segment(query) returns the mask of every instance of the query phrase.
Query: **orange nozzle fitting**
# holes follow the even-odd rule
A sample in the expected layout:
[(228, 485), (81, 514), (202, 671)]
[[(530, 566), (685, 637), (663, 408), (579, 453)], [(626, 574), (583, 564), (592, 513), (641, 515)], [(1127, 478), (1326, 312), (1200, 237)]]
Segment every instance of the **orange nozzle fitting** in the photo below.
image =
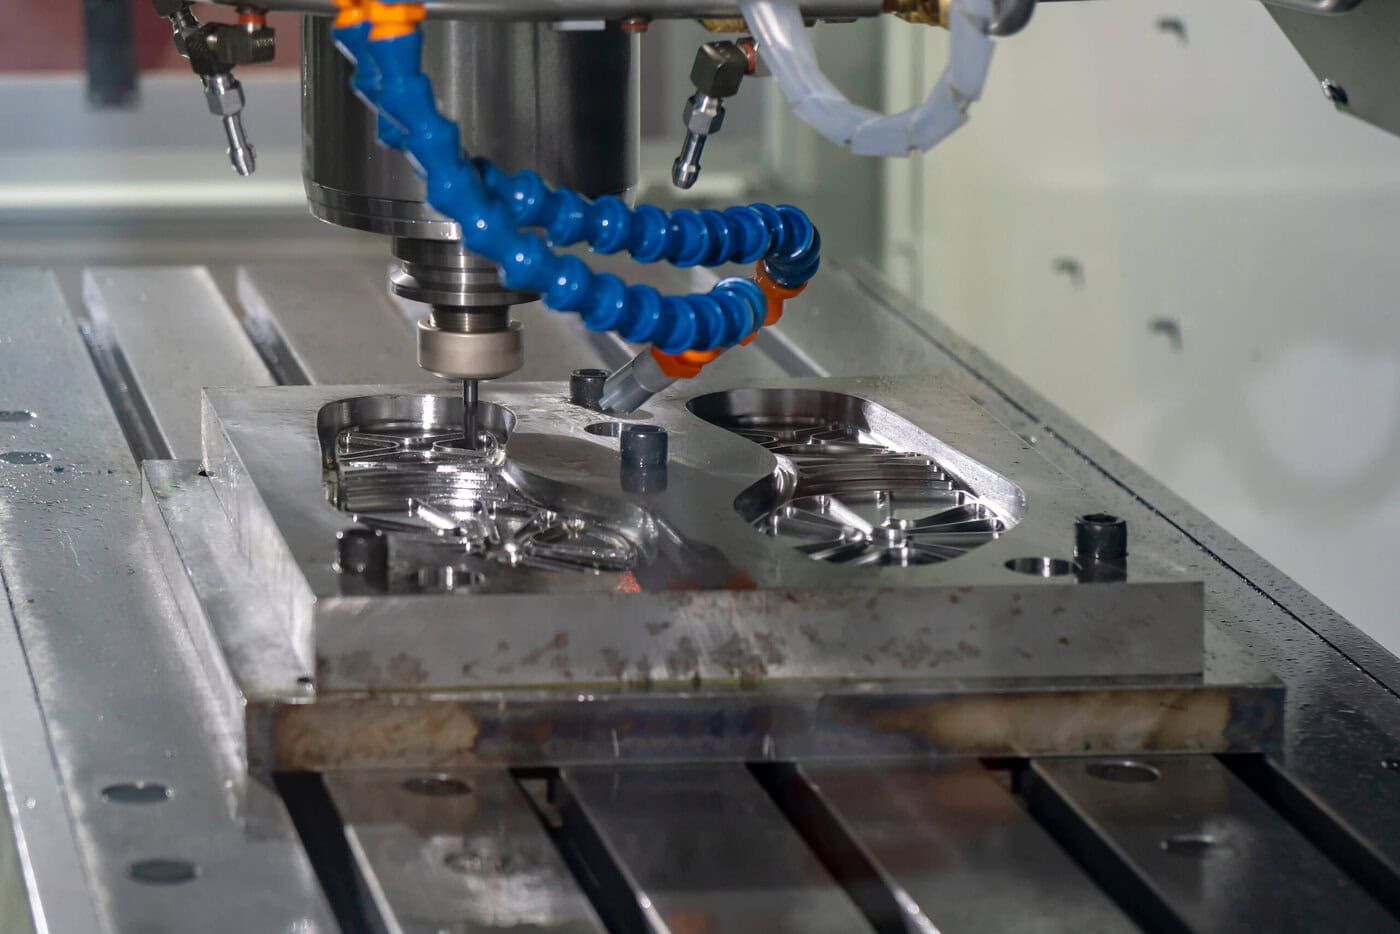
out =
[[(806, 288), (805, 284), (794, 288), (779, 285), (770, 278), (762, 260), (757, 263), (753, 280), (763, 292), (767, 300), (767, 314), (761, 326), (739, 342), (741, 346), (753, 342), (761, 328), (776, 324), (782, 318), (784, 301), (797, 296)], [(698, 375), (704, 367), (723, 353), (723, 348), (701, 351), (684, 351), (678, 354), (666, 354), (653, 346), (651, 352), (659, 367), (668, 376), (679, 379), (690, 379)]]
[(260, 9), (251, 7), (238, 7), (238, 21), (240, 25), (260, 27), (266, 25), (266, 12)]
[(342, 28), (355, 26), (365, 21), (369, 17), (361, 0), (335, 0), (338, 12), (334, 22), (334, 28)]
[(387, 3), (380, 0), (368, 0), (368, 17), (373, 25), (370, 34), (370, 41), (398, 38), (412, 33), (418, 28), (418, 24), (426, 17), (426, 8), (424, 3)]

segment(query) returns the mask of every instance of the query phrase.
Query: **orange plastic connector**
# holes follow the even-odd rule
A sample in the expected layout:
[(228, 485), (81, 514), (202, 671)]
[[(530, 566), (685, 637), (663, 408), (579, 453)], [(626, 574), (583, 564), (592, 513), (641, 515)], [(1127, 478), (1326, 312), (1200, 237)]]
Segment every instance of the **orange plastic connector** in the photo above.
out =
[[(698, 375), (704, 367), (722, 354), (724, 349), (715, 349), (704, 351), (687, 351), (677, 354), (667, 354), (654, 347), (651, 352), (659, 367), (668, 376), (679, 379), (690, 379)], [(780, 320), (783, 314), (785, 300), (796, 297), (805, 289), (806, 284), (793, 288), (779, 285), (769, 277), (762, 261), (758, 261), (753, 279), (763, 292), (767, 300), (767, 314), (761, 327), (772, 326)], [(741, 346), (751, 343), (757, 337), (758, 329), (739, 342)]]
[(338, 10), (334, 23), (334, 28), (342, 28), (355, 26), (365, 21), (369, 17), (361, 0), (335, 0)]
[(240, 25), (261, 27), (266, 25), (266, 14), (264, 10), (248, 7), (238, 7), (238, 21)]
[(368, 0), (368, 16), (373, 25), (369, 37), (371, 41), (398, 38), (412, 33), (417, 30), (419, 24), (426, 16), (426, 8), (424, 3), (387, 3), (376, 0)]

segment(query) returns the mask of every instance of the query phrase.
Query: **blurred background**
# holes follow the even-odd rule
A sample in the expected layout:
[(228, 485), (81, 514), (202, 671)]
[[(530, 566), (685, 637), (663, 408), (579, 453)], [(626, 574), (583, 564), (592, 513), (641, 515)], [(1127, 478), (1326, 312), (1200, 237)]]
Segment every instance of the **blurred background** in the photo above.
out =
[[(794, 122), (769, 82), (748, 80), (708, 150), (700, 185), (683, 195), (669, 185), (694, 49), (711, 36), (692, 23), (656, 23), (643, 37), (643, 198), (664, 203), (723, 203), (761, 196), (801, 203), (817, 220), (832, 256), (872, 264), (911, 299), (911, 313), (937, 316), (1390, 649), (1400, 651), (1400, 575), (1391, 576), (1400, 519), (1400, 265), (1391, 260), (1400, 223), (1400, 139), (1338, 114), (1263, 7), (1249, 0), (1106, 0), (1042, 5), (1024, 33), (999, 42), (986, 92), (966, 127), (928, 155), (886, 164), (849, 157)], [(225, 263), (362, 252), (367, 263), (386, 262), (382, 240), (317, 223), (307, 215), (300, 174), (298, 47), (295, 18), (273, 17), (281, 46), (276, 64), (239, 70), (249, 98), (243, 120), (260, 156), (258, 173), (240, 180), (229, 170), (222, 131), (148, 0), (0, 0), (0, 13), (30, 28), (0, 32), (0, 264)], [(814, 34), (822, 64), (853, 99), (889, 110), (910, 105), (933, 84), (945, 61), (946, 35), (892, 21), (816, 27)], [(209, 18), (232, 18), (232, 10), (205, 6)]]

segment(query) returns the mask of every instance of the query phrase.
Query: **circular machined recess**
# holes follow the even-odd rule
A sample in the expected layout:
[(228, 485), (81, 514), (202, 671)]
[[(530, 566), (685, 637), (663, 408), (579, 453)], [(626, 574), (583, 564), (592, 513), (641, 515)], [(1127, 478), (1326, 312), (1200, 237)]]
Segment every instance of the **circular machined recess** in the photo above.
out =
[(606, 421), (602, 422), (596, 422), (585, 426), (585, 431), (591, 434), (599, 436), (617, 438), (621, 435), (624, 423), (616, 421)]
[(104, 800), (113, 803), (143, 805), (164, 803), (173, 796), (173, 791), (167, 786), (160, 783), (138, 781), (110, 785), (102, 789), (101, 793)]
[(1218, 837), (1205, 833), (1184, 833), (1163, 839), (1159, 844), (1162, 850), (1177, 856), (1200, 859), (1228, 849), (1227, 845)]
[(1074, 563), (1068, 560), (1048, 557), (1025, 557), (1008, 560), (1005, 564), (1005, 568), (1018, 573), (1046, 578), (1071, 575), (1074, 571)]
[(135, 882), (150, 885), (175, 885), (190, 882), (197, 878), (200, 869), (194, 862), (181, 859), (157, 858), (133, 862), (128, 867), (128, 875)]
[(1160, 777), (1159, 771), (1148, 764), (1131, 760), (1094, 761), (1085, 767), (1088, 774), (1100, 780), (1130, 784), (1139, 783), (1143, 784), (1157, 781)]
[(412, 794), (428, 797), (451, 797), (469, 795), (473, 789), (468, 782), (446, 776), (422, 776), (408, 779), (402, 784), (403, 789)]

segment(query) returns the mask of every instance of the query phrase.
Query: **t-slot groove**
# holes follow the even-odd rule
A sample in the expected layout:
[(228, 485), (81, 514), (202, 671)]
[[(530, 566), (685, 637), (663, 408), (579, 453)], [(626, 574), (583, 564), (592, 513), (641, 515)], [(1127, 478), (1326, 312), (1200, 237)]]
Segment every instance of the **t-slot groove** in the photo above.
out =
[(388, 934), (388, 927), (380, 916), (366, 882), (350, 849), (343, 821), (319, 773), (276, 773), (273, 777), (274, 783), (286, 806), (338, 924), (343, 934)]
[(1400, 918), (1400, 875), (1368, 842), (1346, 826), (1326, 804), (1300, 785), (1275, 762), (1262, 755), (1220, 755), (1219, 761), (1285, 820), (1291, 824), (1329, 859), (1344, 871), (1392, 914)]
[(876, 865), (801, 773), (795, 763), (779, 762), (748, 763), (749, 770), (818, 859), (847, 894), (874, 929), (882, 934), (903, 934), (911, 929), (905, 922), (908, 914)]
[(550, 768), (512, 769), (512, 773), (573, 876), (610, 934), (649, 934), (652, 930), (641, 909), (637, 893), (627, 880), (624, 872), (581, 807), (573, 800), (557, 769)]
[(1085, 872), (1134, 922), (1151, 934), (1190, 934), (1190, 927), (1148, 880), (1135, 870), (1127, 856), (1107, 838), (1096, 832), (1082, 812), (1047, 783), (1036, 778), (1027, 761), (1022, 760), (1013, 771), (1014, 789), (1022, 799), (1031, 815), (1078, 864)]

